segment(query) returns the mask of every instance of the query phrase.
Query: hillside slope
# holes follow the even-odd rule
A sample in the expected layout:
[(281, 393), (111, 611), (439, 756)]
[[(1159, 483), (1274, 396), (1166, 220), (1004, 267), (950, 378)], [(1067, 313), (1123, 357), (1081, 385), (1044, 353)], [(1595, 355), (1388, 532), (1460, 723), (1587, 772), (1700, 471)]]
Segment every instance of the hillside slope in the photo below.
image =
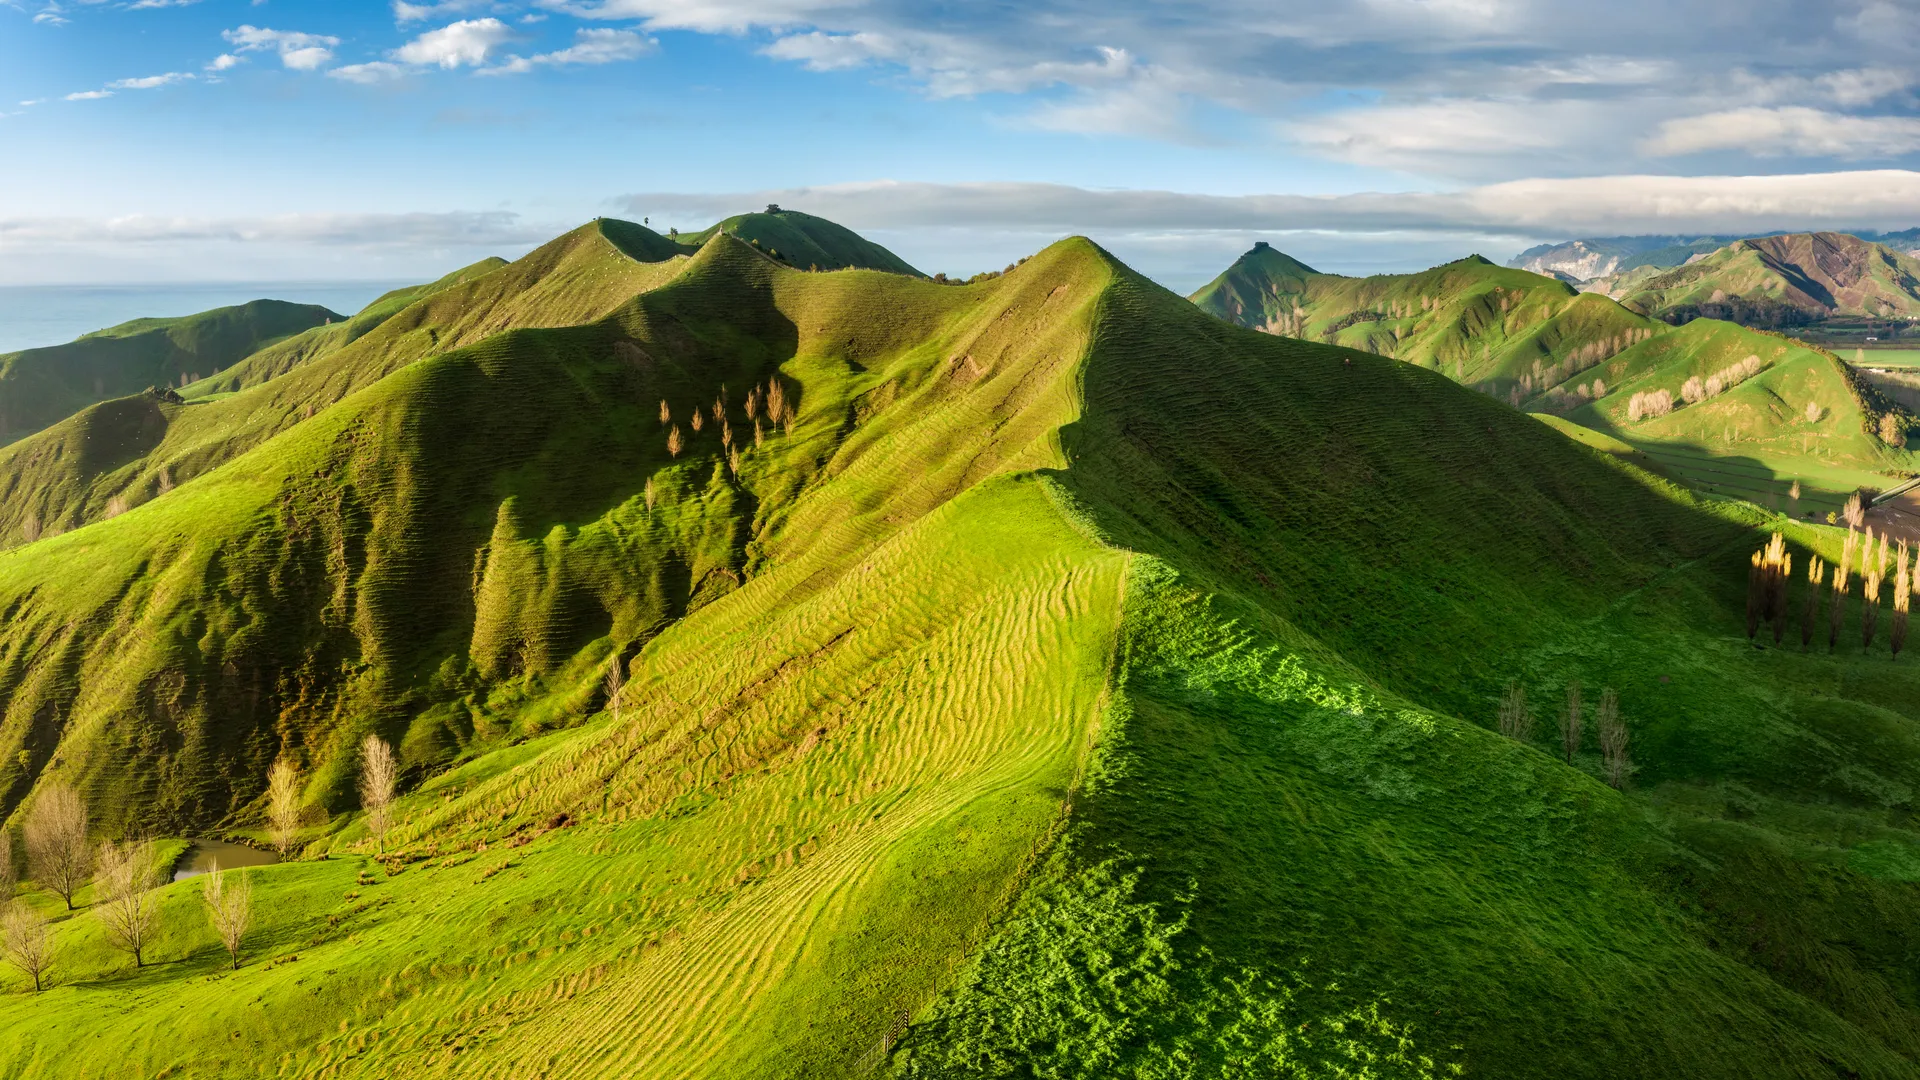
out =
[(701, 232), (674, 238), (683, 245), (701, 246), (718, 233), (727, 233), (771, 253), (794, 268), (828, 270), (863, 268), (921, 277), (925, 275), (885, 248), (836, 223), (798, 211), (770, 207), (764, 212), (732, 216)]
[[(1909, 818), (1920, 769), (1920, 676), (1873, 653), (1754, 648), (1741, 630), (1747, 556), (1763, 530), (1415, 365), (1224, 325), (1078, 239), (1057, 244), (996, 279), (958, 288), (877, 272), (802, 273), (720, 235), (668, 274), (580, 325), (510, 330), (397, 367), (229, 462), (119, 516), (0, 555), (8, 808), (53, 777), (87, 789), (102, 833), (256, 827), (266, 763), (285, 753), (307, 776), (309, 859), (254, 871), (260, 923), (241, 970), (227, 973), (185, 883), (163, 890), (170, 921), (149, 968), (129, 973), (89, 918), (62, 920), (63, 968), (53, 991), (0, 999), (0, 1075), (728, 1077), (1291, 1076), (1570, 1078), (1920, 1076), (1920, 996), (1906, 967), (1920, 921), (1920, 839)], [(1510, 682), (1551, 704), (1576, 681), (1617, 690), (1639, 767), (1632, 792), (1604, 786), (1592, 738), (1562, 754), (1547, 704), (1531, 740), (1487, 730)], [(378, 854), (354, 811), (351, 745), (372, 730), (401, 745), (409, 791)], [(795, 415), (772, 424), (749, 389), (777, 386)], [(1832, 553), (1832, 530), (1798, 529), (1794, 541)], [(629, 676), (617, 702), (602, 679), (613, 664)]]
[(225, 369), (270, 342), (340, 320), (340, 316), (320, 306), (263, 300), (179, 318), (137, 320), (84, 336), (69, 344), (25, 350), (0, 357), (0, 442), (14, 441), (46, 427), (95, 402), (136, 393), (148, 386), (176, 386)]
[(1920, 260), (1844, 233), (1788, 234), (1740, 241), (1694, 262), (1638, 283), (1622, 300), (1636, 310), (1673, 322), (1706, 317), (1765, 327), (1802, 325), (1837, 316), (1904, 317), (1920, 314)]

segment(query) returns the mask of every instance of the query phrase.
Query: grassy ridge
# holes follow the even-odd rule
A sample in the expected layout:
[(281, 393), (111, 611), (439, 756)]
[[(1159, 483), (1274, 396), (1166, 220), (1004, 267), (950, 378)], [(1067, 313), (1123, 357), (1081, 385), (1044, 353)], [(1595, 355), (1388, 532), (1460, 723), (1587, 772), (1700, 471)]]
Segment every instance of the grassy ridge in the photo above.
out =
[(269, 343), (342, 318), (320, 306), (261, 300), (181, 318), (136, 320), (84, 336), (69, 344), (28, 350), (0, 356), (0, 440), (11, 441), (26, 437), (97, 401), (136, 393), (150, 385), (171, 386), (225, 369)]
[(789, 209), (732, 216), (699, 233), (676, 237), (680, 244), (697, 246), (705, 243), (715, 235), (725, 233), (770, 252), (777, 252), (782, 260), (795, 268), (827, 270), (867, 268), (920, 277), (925, 276), (887, 249), (831, 221)]

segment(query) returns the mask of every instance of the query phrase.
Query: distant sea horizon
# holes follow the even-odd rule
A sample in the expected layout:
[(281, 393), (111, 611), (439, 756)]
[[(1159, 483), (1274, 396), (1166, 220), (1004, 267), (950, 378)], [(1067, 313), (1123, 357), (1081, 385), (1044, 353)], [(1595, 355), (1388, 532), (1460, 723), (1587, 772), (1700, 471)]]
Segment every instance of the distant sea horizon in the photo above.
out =
[(353, 314), (384, 293), (414, 281), (212, 282), (206, 283), (0, 286), (0, 354), (69, 342), (82, 335), (140, 318), (181, 316), (262, 298), (321, 305), (344, 316)]

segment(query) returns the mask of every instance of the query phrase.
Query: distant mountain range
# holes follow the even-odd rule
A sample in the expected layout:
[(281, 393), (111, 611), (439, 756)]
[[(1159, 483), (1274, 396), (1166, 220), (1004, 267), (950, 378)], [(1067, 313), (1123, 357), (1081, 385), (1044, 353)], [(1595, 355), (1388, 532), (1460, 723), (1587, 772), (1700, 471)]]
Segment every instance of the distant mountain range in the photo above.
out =
[[(1643, 267), (1672, 268), (1752, 236), (1730, 235), (1644, 235), (1577, 239), (1559, 243), (1537, 245), (1512, 258), (1506, 265), (1549, 276), (1564, 275), (1580, 283), (1617, 275)], [(1920, 227), (1899, 232), (1853, 231), (1849, 235), (1889, 246), (1910, 255), (1920, 251)], [(1762, 237), (1788, 235), (1782, 231), (1757, 235)]]

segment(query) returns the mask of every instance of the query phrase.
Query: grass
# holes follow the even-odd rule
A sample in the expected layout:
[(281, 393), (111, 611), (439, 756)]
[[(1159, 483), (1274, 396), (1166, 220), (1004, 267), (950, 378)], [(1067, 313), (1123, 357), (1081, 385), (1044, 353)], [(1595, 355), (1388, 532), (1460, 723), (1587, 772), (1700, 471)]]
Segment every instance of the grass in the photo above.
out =
[[(254, 829), (266, 762), (285, 749), (308, 769), (308, 859), (254, 870), (262, 927), (243, 970), (225, 974), (188, 882), (167, 887), (171, 927), (151, 970), (130, 976), (85, 918), (69, 922), (55, 990), (0, 998), (0, 1075), (389, 1076), (1275, 1076), (1730, 1077), (1917, 1076), (1920, 997), (1906, 965), (1920, 917), (1915, 669), (1880, 652), (1756, 648), (1741, 632), (1747, 555), (1772, 527), (1831, 557), (1838, 533), (1699, 498), (1635, 464), (1410, 363), (1226, 326), (1078, 240), (1059, 243), (999, 279), (957, 288), (874, 271), (798, 272), (721, 236), (687, 259), (633, 268), (632, 292), (577, 324), (511, 329), (417, 356), (130, 512), (0, 556), (5, 686), (9, 806), (50, 775), (85, 786), (104, 830)], [(1534, 746), (1488, 730), (1510, 680), (1550, 704), (1572, 679), (1618, 690), (1639, 766), (1632, 792), (1604, 787), (1592, 745), (1562, 761), (1546, 705)], [(799, 403), (799, 417), (726, 468), (713, 424), (671, 459), (655, 409), (731, 401), (778, 373)], [(408, 780), (385, 861), (374, 860), (353, 807), (349, 747), (368, 729), (401, 742)], [(425, 326), (486, 326), (572, 258), (522, 268), (516, 291), (471, 282), (470, 306)], [(599, 687), (610, 657), (632, 664), (618, 718)], [(310, 364), (225, 401), (300, 380)]]
[(225, 369), (265, 346), (340, 318), (323, 307), (262, 300), (179, 318), (141, 319), (83, 336), (70, 344), (32, 349), (0, 356), (0, 440), (9, 442), (29, 436), (98, 401), (135, 394), (149, 386), (172, 387)]

